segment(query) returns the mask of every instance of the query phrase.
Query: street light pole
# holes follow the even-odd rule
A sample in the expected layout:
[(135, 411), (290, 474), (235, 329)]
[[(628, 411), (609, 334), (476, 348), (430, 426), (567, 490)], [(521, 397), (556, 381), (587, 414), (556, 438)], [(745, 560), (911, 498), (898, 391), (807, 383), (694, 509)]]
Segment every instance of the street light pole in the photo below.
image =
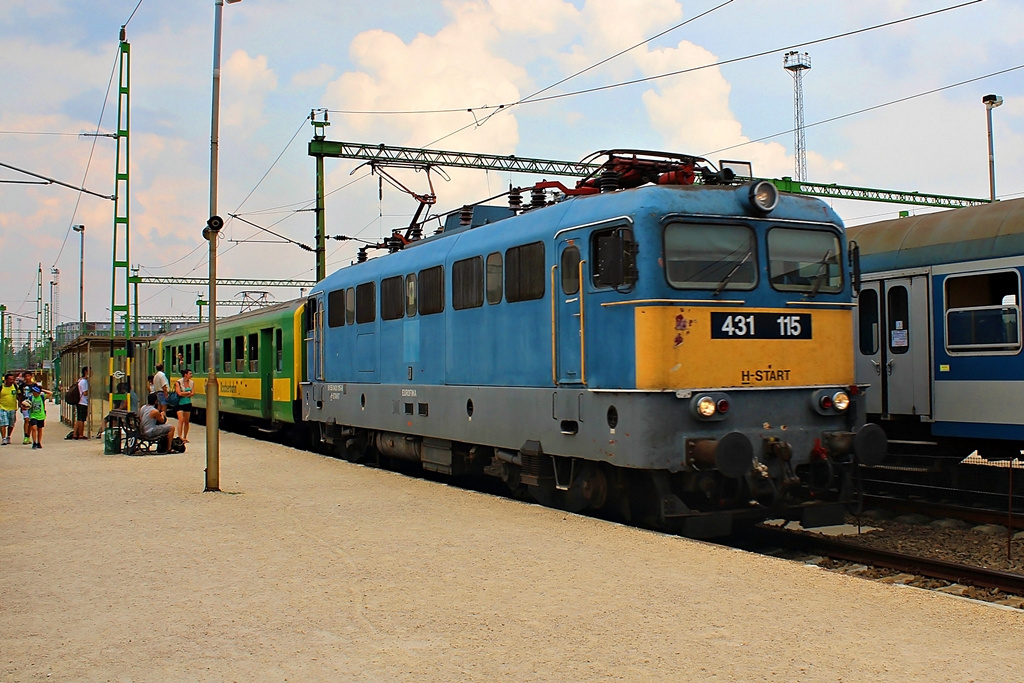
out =
[(84, 306), (84, 239), (85, 225), (80, 224), (72, 226), (72, 230), (80, 234), (80, 305), (79, 318), (80, 328), (79, 335), (84, 334), (84, 325), (85, 321)]
[(986, 107), (987, 113), (988, 146), (989, 154), (990, 201), (996, 202), (995, 177), (994, 150), (992, 122), (992, 110), (1003, 103), (1003, 98), (997, 95), (991, 94), (983, 96), (982, 101)]
[[(219, 491), (219, 387), (216, 368), (217, 348), (216, 318), (217, 238), (224, 221), (217, 215), (218, 201), (218, 190), (220, 87), (223, 0), (215, 0), (214, 52), (213, 57), (212, 91), (210, 187), (209, 218), (202, 234), (209, 242), (209, 282), (208, 286), (209, 316), (209, 329), (207, 358), (208, 374), (206, 390), (206, 415), (207, 459), (205, 491)], [(226, 0), (230, 5), (241, 0)]]

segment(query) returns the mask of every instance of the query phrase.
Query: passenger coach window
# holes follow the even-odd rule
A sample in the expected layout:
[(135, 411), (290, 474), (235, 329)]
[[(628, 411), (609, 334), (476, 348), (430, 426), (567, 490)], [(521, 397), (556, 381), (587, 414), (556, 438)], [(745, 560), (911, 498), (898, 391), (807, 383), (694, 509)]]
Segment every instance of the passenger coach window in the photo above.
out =
[(570, 295), (578, 293), (580, 286), (579, 267), (581, 259), (579, 249), (575, 246), (568, 246), (562, 252), (560, 262), (561, 285), (564, 295)]
[(249, 372), (257, 372), (259, 368), (258, 364), (259, 354), (258, 355), (259, 348), (258, 341), (259, 335), (255, 333), (248, 335), (249, 356)]
[(328, 293), (328, 326), (332, 328), (343, 326), (345, 323), (345, 289), (338, 289)]
[(946, 277), (945, 284), (946, 347), (951, 351), (998, 352), (1019, 351), (1021, 347), (1020, 314), (1020, 288), (1019, 275), (1016, 270), (976, 275)]
[(858, 320), (860, 352), (864, 355), (872, 355), (878, 352), (878, 345), (879, 303), (877, 290), (871, 289), (863, 289), (860, 294), (858, 301)]
[(366, 323), (373, 322), (376, 318), (376, 282), (369, 282), (357, 286), (355, 298), (355, 319), (356, 323)]
[(544, 298), (546, 277), (544, 244), (537, 242), (508, 249), (505, 253), (505, 293), (507, 302), (514, 302), (539, 299)]
[(243, 336), (237, 336), (235, 339), (235, 368), (236, 372), (243, 372), (245, 368), (245, 362), (244, 358), (245, 348), (245, 341)]
[(279, 372), (283, 371), (284, 358), (283, 337), (283, 331), (280, 329), (276, 329), (275, 334), (276, 364), (276, 370)]
[(729, 289), (746, 290), (753, 289), (757, 282), (757, 258), (754, 231), (743, 225), (671, 223), (665, 227), (665, 266), (667, 279), (671, 286), (681, 289)]
[(230, 372), (232, 367), (232, 354), (231, 339), (222, 339), (222, 345), (223, 349), (222, 353), (223, 363), (223, 372)]
[(488, 254), (486, 265), (486, 290), (487, 300), (489, 304), (497, 304), (501, 302), (503, 290), (502, 275), (502, 255), (498, 252)]
[(384, 320), (390, 320), (399, 319), (403, 317), (405, 309), (404, 276), (396, 276), (385, 279), (381, 281), (381, 318)]
[(419, 314), (424, 315), (439, 313), (444, 310), (444, 270), (442, 265), (419, 271), (418, 279), (419, 285)]
[(781, 291), (807, 292), (812, 294), (841, 292), (843, 286), (839, 238), (831, 231), (782, 228), (772, 228), (767, 237), (770, 282), (775, 289)]
[(455, 262), (452, 267), (452, 304), (454, 309), (459, 310), (478, 307), (482, 306), (484, 285), (483, 270), (483, 258), (479, 256)]
[(888, 289), (886, 297), (888, 328), (888, 347), (890, 352), (894, 354), (905, 354), (909, 352), (910, 346), (909, 294), (907, 288), (903, 286), (893, 286)]

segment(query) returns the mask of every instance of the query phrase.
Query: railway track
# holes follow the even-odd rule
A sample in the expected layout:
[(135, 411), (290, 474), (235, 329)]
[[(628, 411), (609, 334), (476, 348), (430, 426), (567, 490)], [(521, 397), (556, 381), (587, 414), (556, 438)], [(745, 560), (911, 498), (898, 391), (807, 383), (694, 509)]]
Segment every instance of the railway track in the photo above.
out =
[(825, 556), (833, 559), (889, 569), (953, 583), (997, 590), (1003, 593), (1024, 596), (1024, 574), (1000, 571), (969, 565), (881, 550), (804, 532), (797, 532), (779, 528), (760, 527), (752, 534), (757, 543), (774, 544), (787, 549)]

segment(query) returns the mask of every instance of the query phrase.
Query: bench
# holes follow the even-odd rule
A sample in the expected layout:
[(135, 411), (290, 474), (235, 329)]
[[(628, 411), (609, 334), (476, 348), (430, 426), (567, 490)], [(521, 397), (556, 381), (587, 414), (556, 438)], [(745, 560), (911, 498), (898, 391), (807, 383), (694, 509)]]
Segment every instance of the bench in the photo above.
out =
[(121, 452), (126, 455), (134, 455), (160, 452), (159, 447), (166, 437), (148, 438), (142, 435), (140, 419), (136, 412), (115, 409), (110, 411), (105, 419), (108, 428), (119, 430), (122, 434), (121, 447)]

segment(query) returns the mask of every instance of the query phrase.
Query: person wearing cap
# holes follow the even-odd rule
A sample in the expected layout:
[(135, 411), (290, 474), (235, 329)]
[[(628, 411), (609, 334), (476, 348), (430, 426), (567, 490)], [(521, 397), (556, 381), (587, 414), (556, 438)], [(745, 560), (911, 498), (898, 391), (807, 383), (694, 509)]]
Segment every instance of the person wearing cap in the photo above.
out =
[(33, 449), (41, 449), (43, 432), (46, 417), (45, 400), (46, 395), (52, 396), (52, 392), (48, 391), (37, 384), (33, 384), (31, 388), (32, 398), (30, 404), (30, 422), (32, 445)]
[(26, 371), (22, 373), (22, 379), (19, 390), (21, 409), (24, 426), (23, 446), (33, 443), (31, 437), (30, 410), (32, 395), (32, 387), (35, 384), (32, 371)]

